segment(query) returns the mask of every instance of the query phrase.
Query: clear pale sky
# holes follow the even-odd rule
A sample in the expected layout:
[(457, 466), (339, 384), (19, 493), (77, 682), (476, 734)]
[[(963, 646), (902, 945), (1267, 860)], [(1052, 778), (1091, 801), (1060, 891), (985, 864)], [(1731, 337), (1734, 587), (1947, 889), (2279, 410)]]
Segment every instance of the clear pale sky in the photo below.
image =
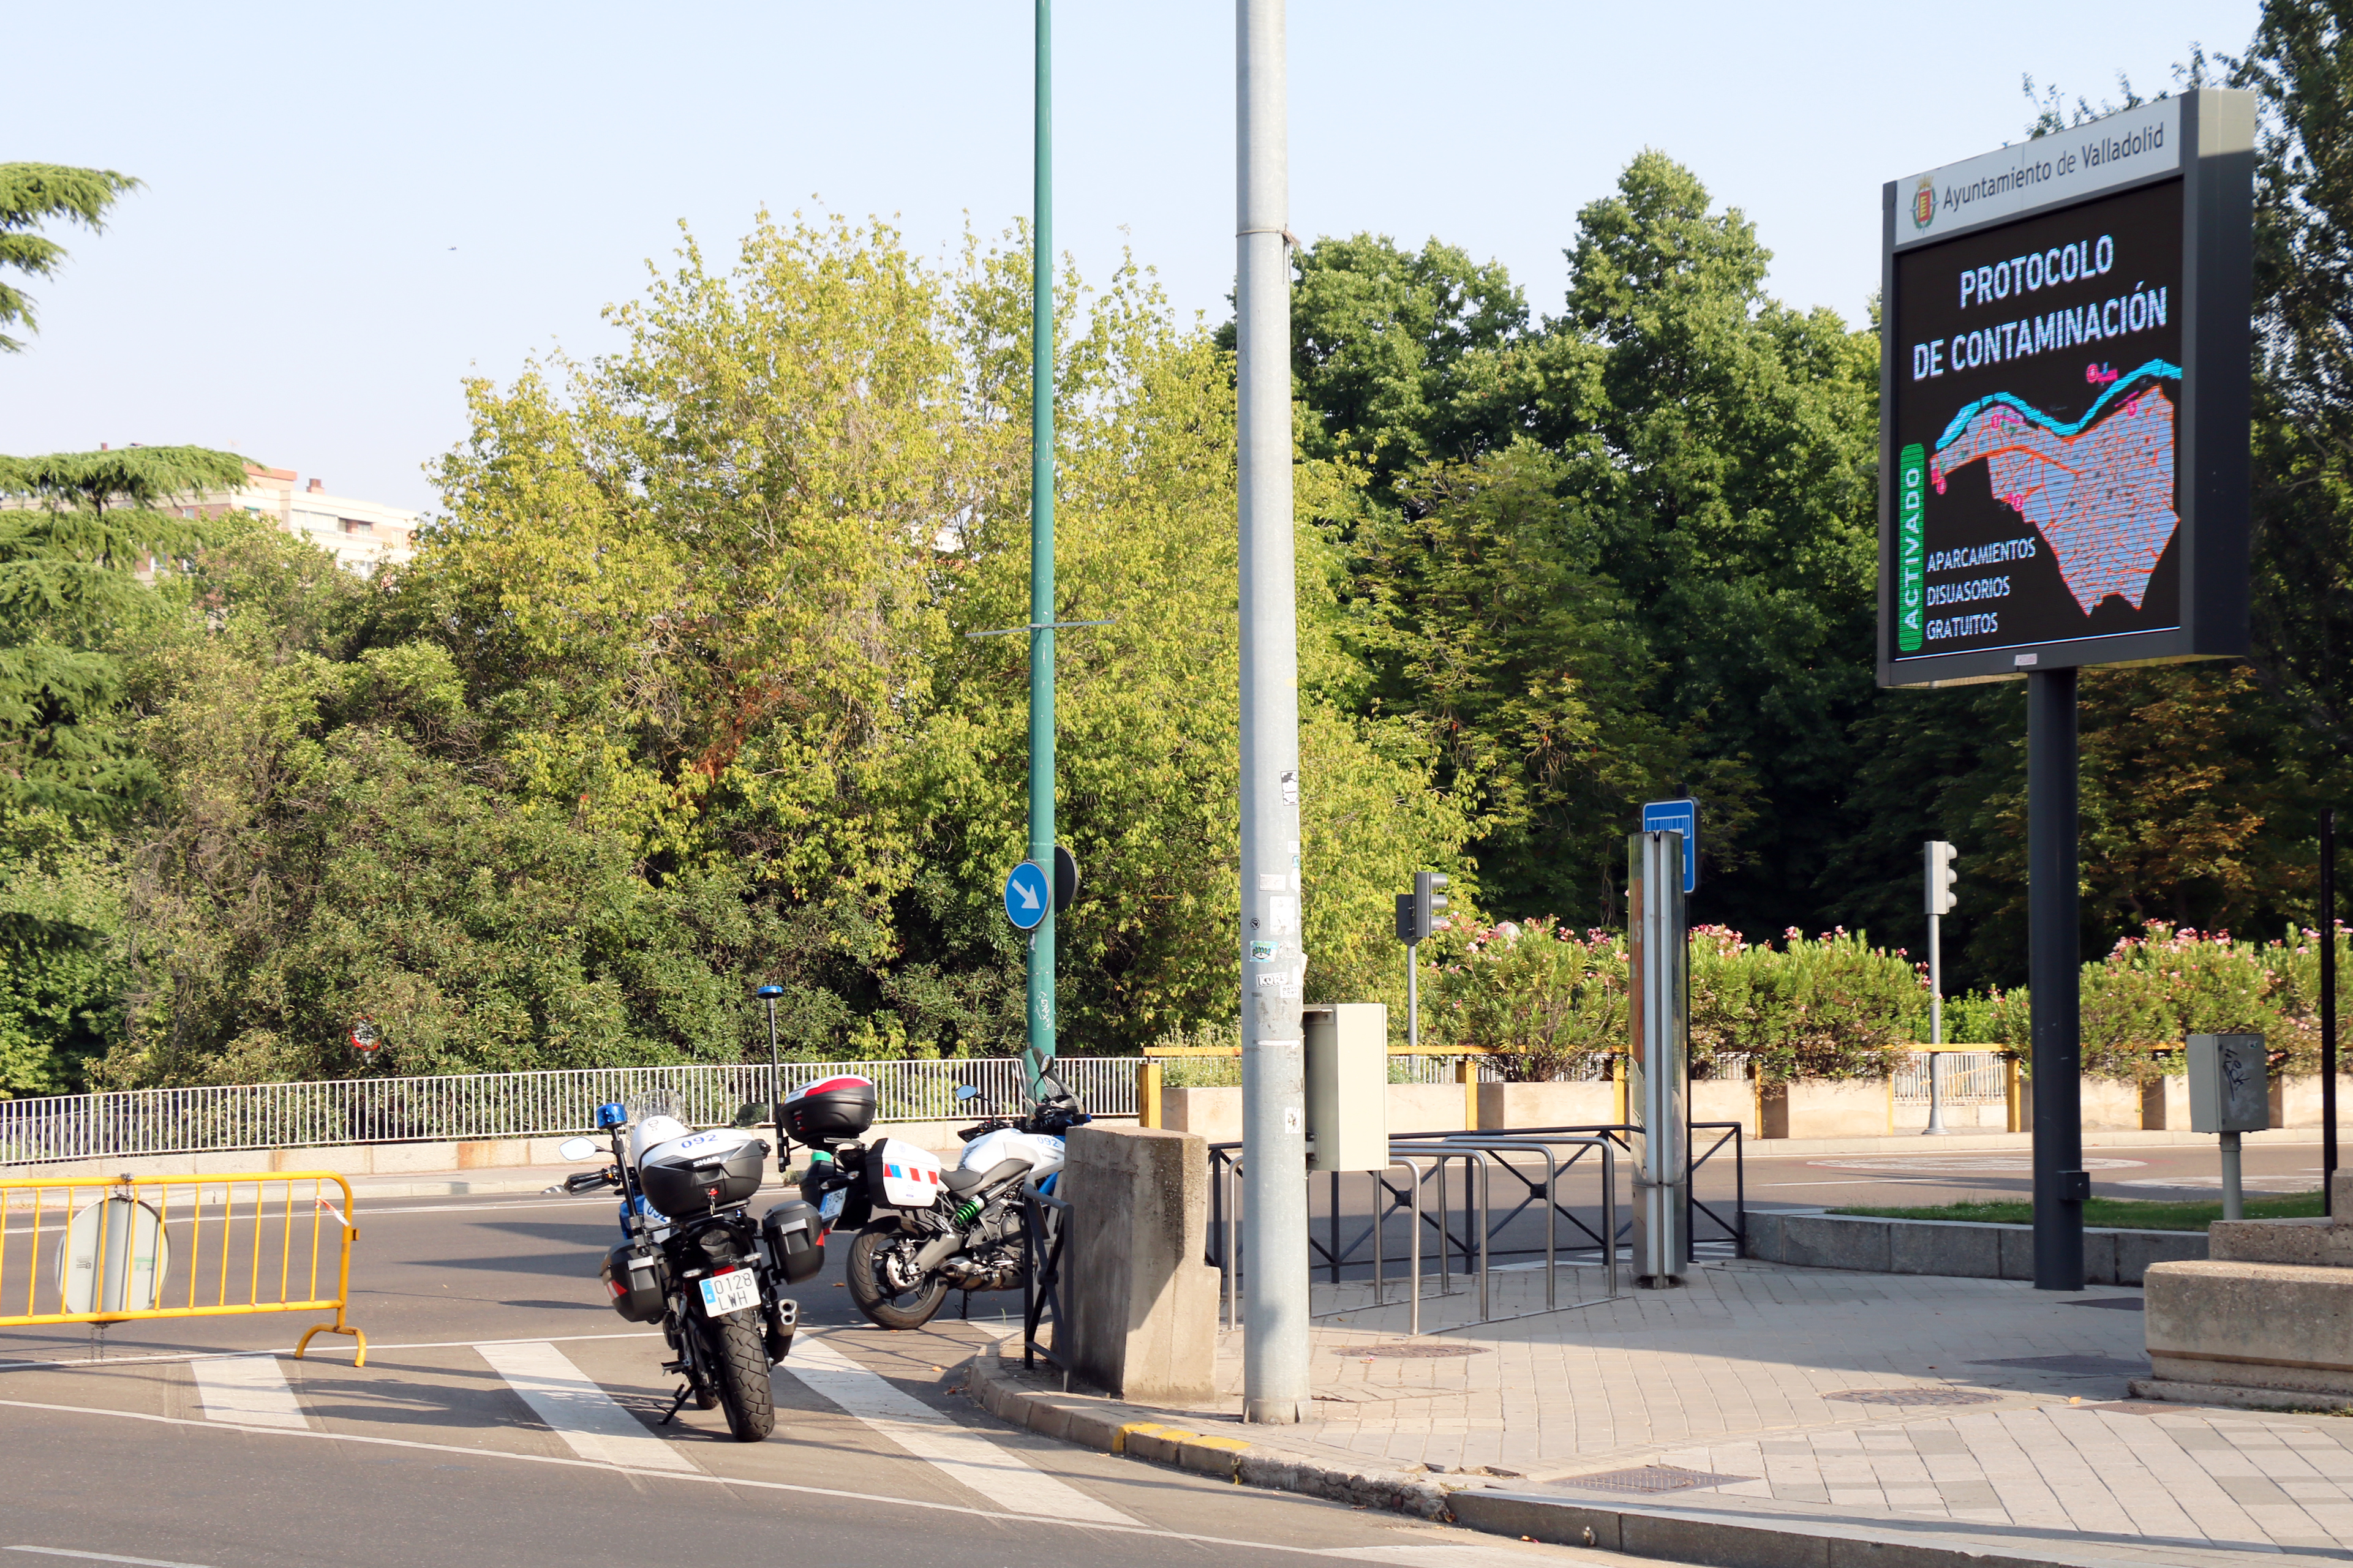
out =
[[(585, 356), (609, 342), (598, 309), (643, 287), (646, 258), (668, 257), (682, 218), (723, 258), (759, 207), (892, 216), (920, 250), (952, 253), (966, 222), (992, 233), (1030, 209), (1030, 8), (1016, 4), (535, 5), (416, 0), (396, 6), (83, 4), (14, 12), (9, 86), (0, 97), (0, 157), (111, 167), (145, 180), (101, 236), (56, 229), (73, 253), (60, 277), (34, 283), (43, 329), (22, 354), (0, 356), (0, 451), (22, 454), (128, 443), (203, 442), (325, 479), (331, 491), (421, 508), (437, 500), (420, 466), (462, 435), (461, 376), (511, 377), (527, 353), (554, 342)], [(1838, 3), (1799, 6), (1292, 0), (1292, 228), (1303, 238), (1372, 229), (1414, 245), (1433, 235), (1508, 265), (1539, 313), (1557, 310), (1576, 216), (1643, 146), (1664, 149), (1760, 225), (1780, 298), (1858, 317), (1876, 282), (1880, 184), (2022, 136), (2021, 72), (2100, 100), (2122, 70), (2152, 93), (2193, 43), (2236, 52), (2253, 30), (2253, 0), (2142, 0), (2126, 8), (1988, 0), (1966, 8)], [(1064, 0), (1057, 13), (1057, 239), (1096, 278), (1131, 244), (1183, 310), (1224, 320), (1233, 263), (1233, 5)]]

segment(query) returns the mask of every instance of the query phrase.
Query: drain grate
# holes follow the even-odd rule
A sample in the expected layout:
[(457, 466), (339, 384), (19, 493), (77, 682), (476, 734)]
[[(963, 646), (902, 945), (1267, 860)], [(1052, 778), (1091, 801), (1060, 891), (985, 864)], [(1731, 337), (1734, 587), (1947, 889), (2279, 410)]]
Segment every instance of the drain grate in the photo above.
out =
[(1445, 1342), (1398, 1342), (1370, 1345), (1336, 1348), (1334, 1353), (1344, 1357), (1374, 1357), (1396, 1359), (1434, 1359), (1465, 1357), (1488, 1352), (1488, 1347)]
[(2114, 1297), (2084, 1300), (2065, 1303), (2072, 1306), (2139, 1312), (2146, 1310), (2144, 1300), (2137, 1297)]
[(1725, 1485), (1749, 1480), (1755, 1478), (1704, 1472), (1673, 1467), (1653, 1465), (1562, 1479), (1546, 1484), (1557, 1487), (1574, 1487), (1625, 1493), (1648, 1495)]
[(2014, 1368), (2068, 1376), (2138, 1377), (2148, 1375), (2149, 1368), (2146, 1363), (2090, 1354), (2063, 1354), (2047, 1356), (1975, 1361), (1968, 1364)]
[(1920, 1387), (1915, 1388), (1862, 1389), (1827, 1393), (1820, 1396), (1826, 1400), (1892, 1405), (1968, 1405), (1999, 1401), (1999, 1395), (1960, 1389)]

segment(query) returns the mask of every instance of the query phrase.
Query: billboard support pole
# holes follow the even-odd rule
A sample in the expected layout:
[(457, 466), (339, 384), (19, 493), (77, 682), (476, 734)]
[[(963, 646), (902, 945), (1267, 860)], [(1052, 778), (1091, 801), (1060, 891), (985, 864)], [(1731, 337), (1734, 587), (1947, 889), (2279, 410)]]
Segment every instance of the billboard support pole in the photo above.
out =
[(2073, 668), (2027, 672), (2030, 959), (2034, 1287), (2045, 1290), (2081, 1291), (2084, 1279), (2083, 1216), (2087, 1181), (2082, 1169), (2078, 854), (2077, 671)]

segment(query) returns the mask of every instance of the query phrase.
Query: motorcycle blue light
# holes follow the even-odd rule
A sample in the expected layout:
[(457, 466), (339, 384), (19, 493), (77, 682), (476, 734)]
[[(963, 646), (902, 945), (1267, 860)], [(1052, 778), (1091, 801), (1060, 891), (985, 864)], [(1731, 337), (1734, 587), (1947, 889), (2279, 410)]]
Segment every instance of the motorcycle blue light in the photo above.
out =
[(596, 1111), (596, 1125), (600, 1130), (609, 1130), (625, 1124), (628, 1120), (626, 1106), (619, 1102), (607, 1102), (599, 1105)]

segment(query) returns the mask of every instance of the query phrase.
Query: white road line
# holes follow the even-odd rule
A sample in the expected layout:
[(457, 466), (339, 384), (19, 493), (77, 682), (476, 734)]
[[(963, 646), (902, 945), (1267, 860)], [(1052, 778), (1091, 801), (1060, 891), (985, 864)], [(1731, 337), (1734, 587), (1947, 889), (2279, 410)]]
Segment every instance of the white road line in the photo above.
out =
[(806, 1331), (797, 1336), (789, 1358), (779, 1367), (915, 1457), (924, 1459), (969, 1489), (1014, 1512), (1118, 1525), (1134, 1525), (1136, 1521), (1060, 1480), (1031, 1467), (1017, 1453), (952, 1420)]
[(1320, 1549), (1318, 1554), (1338, 1559), (1399, 1564), (1406, 1568), (1531, 1568), (1535, 1564), (1561, 1562), (1559, 1558), (1501, 1545), (1435, 1543), (1428, 1544), (1402, 1544)]
[(208, 1419), (228, 1424), (308, 1430), (309, 1423), (274, 1354), (194, 1359), (190, 1363)]
[(146, 1568), (204, 1568), (204, 1565), (190, 1564), (164, 1560), (153, 1560), (121, 1555), (19, 1544), (8, 1546), (7, 1551), (137, 1565)]
[(583, 1458), (634, 1468), (695, 1473), (697, 1468), (672, 1443), (657, 1436), (583, 1373), (551, 1342), (477, 1344), (478, 1352), (549, 1427)]
[[(0, 1371), (38, 1368), (117, 1367), (125, 1365), (218, 1359), (220, 1352), (156, 1353), (139, 1356), (113, 1355), (98, 1358), (87, 1356), (66, 1359), (0, 1361)], [(611, 1333), (546, 1336), (510, 1341), (459, 1341), (371, 1343), (370, 1349), (375, 1352), (454, 1348), (476, 1348), (482, 1344), (558, 1342), (600, 1340), (659, 1338), (659, 1330)], [(295, 1346), (286, 1346), (248, 1353), (290, 1356), (295, 1355)]]

